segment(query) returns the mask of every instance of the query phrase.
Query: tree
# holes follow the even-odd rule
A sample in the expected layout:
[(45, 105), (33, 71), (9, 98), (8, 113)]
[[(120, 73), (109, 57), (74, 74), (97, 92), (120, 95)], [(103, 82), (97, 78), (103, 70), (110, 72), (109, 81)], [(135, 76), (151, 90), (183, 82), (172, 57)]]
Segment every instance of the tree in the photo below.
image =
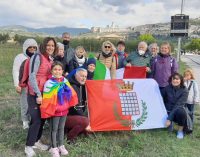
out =
[(151, 34), (143, 34), (141, 35), (140, 35), (138, 39), (140, 40), (138, 41), (144, 41), (148, 43), (149, 44), (157, 41), (156, 40)]
[(200, 39), (192, 39), (192, 41), (184, 47), (187, 49), (188, 50), (200, 50)]

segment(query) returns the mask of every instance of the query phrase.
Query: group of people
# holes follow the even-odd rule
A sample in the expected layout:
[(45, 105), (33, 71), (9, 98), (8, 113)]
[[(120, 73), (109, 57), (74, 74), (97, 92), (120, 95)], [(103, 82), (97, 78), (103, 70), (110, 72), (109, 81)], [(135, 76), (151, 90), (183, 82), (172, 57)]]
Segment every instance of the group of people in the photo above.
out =
[[(30, 157), (35, 155), (34, 147), (43, 150), (49, 150), (53, 157), (57, 157), (68, 154), (63, 142), (65, 132), (67, 135), (67, 139), (69, 143), (74, 141), (79, 134), (83, 133), (87, 134), (90, 130), (89, 122), (87, 112), (85, 85), (86, 80), (93, 80), (97, 60), (106, 66), (109, 70), (111, 79), (116, 79), (116, 70), (121, 68), (133, 66), (141, 66), (146, 67), (147, 77), (155, 79), (158, 84), (169, 116), (166, 122), (166, 126), (172, 130), (173, 126), (173, 122), (177, 123), (179, 127), (177, 134), (177, 138), (182, 139), (184, 135), (183, 131), (188, 117), (185, 108), (189, 110), (191, 119), (193, 120), (194, 105), (199, 102), (199, 94), (197, 85), (191, 70), (186, 70), (183, 76), (178, 73), (178, 65), (175, 59), (171, 54), (171, 47), (169, 43), (165, 42), (160, 45), (160, 52), (157, 43), (152, 43), (149, 47), (145, 41), (139, 42), (137, 50), (128, 54), (125, 50), (125, 42), (120, 40), (115, 48), (114, 44), (109, 41), (102, 42), (101, 52), (97, 54), (95, 58), (87, 58), (87, 54), (83, 46), (79, 46), (74, 49), (69, 46), (70, 40), (70, 33), (63, 33), (62, 37), (63, 42), (56, 43), (55, 39), (50, 37), (45, 38), (40, 47), (34, 39), (27, 39), (23, 45), (23, 53), (17, 55), (14, 60), (13, 69), (13, 74), (14, 84), (18, 93), (20, 93), (21, 115), (24, 129), (28, 129), (25, 150), (26, 155)], [(44, 124), (47, 119), (50, 124), (50, 140), (51, 142), (50, 149), (40, 141), (42, 134)], [(21, 71), (23, 62), (28, 62), (29, 75), (26, 87), (21, 85), (21, 81), (19, 77)]]

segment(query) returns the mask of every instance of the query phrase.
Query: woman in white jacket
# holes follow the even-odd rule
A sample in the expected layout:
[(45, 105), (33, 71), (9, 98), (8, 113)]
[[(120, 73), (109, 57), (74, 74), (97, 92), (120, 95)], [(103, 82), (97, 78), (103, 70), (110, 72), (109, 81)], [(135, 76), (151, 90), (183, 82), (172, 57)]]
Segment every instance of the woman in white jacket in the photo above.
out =
[(186, 103), (188, 110), (190, 111), (190, 115), (192, 122), (194, 118), (194, 105), (199, 103), (199, 91), (197, 82), (195, 80), (193, 73), (191, 69), (186, 69), (184, 72), (184, 78), (185, 82), (184, 83), (187, 88), (189, 92), (188, 98), (187, 101), (187, 105)]
[(19, 85), (19, 73), (20, 67), (23, 62), (30, 57), (38, 50), (38, 46), (37, 42), (33, 39), (27, 39), (23, 44), (23, 53), (18, 54), (15, 58), (14, 61), (13, 65), (13, 69), (12, 73), (13, 75), (14, 85), (16, 90), (20, 95), (21, 114), (21, 118), (23, 123), (23, 128), (26, 129), (29, 127), (29, 120), (30, 122), (27, 112), (28, 108), (27, 99), (27, 92), (26, 88), (21, 88)]

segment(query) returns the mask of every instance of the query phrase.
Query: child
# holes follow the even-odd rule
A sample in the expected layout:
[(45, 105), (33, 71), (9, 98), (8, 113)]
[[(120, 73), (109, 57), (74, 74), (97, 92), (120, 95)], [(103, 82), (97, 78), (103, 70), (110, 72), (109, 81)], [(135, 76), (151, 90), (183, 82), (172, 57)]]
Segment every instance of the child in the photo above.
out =
[(185, 82), (184, 83), (187, 88), (189, 92), (188, 98), (187, 100), (187, 104), (186, 104), (188, 108), (189, 112), (190, 110), (190, 116), (193, 123), (194, 115), (193, 117), (194, 109), (194, 105), (198, 103), (199, 103), (199, 91), (197, 83), (195, 80), (192, 70), (188, 69), (187, 68), (184, 72), (184, 78)]
[(78, 46), (75, 50), (75, 56), (69, 61), (69, 65), (68, 70), (69, 68), (69, 73), (75, 69), (79, 68), (77, 67), (85, 66), (86, 62), (87, 62), (86, 53), (85, 49), (81, 46)]
[(75, 92), (67, 80), (62, 75), (63, 71), (63, 67), (62, 63), (58, 62), (54, 62), (51, 69), (52, 77), (46, 82), (44, 86), (43, 97), (42, 103), (40, 107), (41, 111), (41, 117), (44, 118), (50, 118), (50, 127), (51, 145), (51, 149), (49, 150), (53, 157), (60, 157), (60, 152), (62, 156), (68, 154), (68, 152), (63, 144), (64, 136), (64, 128), (67, 114), (70, 107), (76, 105), (78, 102), (77, 96)]

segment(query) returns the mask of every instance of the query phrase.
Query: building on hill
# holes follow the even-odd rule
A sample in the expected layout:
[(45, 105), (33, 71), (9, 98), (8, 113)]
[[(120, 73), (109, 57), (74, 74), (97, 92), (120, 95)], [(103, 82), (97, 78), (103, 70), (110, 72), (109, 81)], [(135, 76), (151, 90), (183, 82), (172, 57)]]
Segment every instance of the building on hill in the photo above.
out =
[(92, 33), (106, 33), (121, 32), (127, 32), (131, 30), (130, 26), (129, 28), (121, 28), (118, 26), (114, 24), (114, 22), (112, 22), (112, 24), (110, 26), (108, 25), (105, 27), (92, 27), (91, 30)]

